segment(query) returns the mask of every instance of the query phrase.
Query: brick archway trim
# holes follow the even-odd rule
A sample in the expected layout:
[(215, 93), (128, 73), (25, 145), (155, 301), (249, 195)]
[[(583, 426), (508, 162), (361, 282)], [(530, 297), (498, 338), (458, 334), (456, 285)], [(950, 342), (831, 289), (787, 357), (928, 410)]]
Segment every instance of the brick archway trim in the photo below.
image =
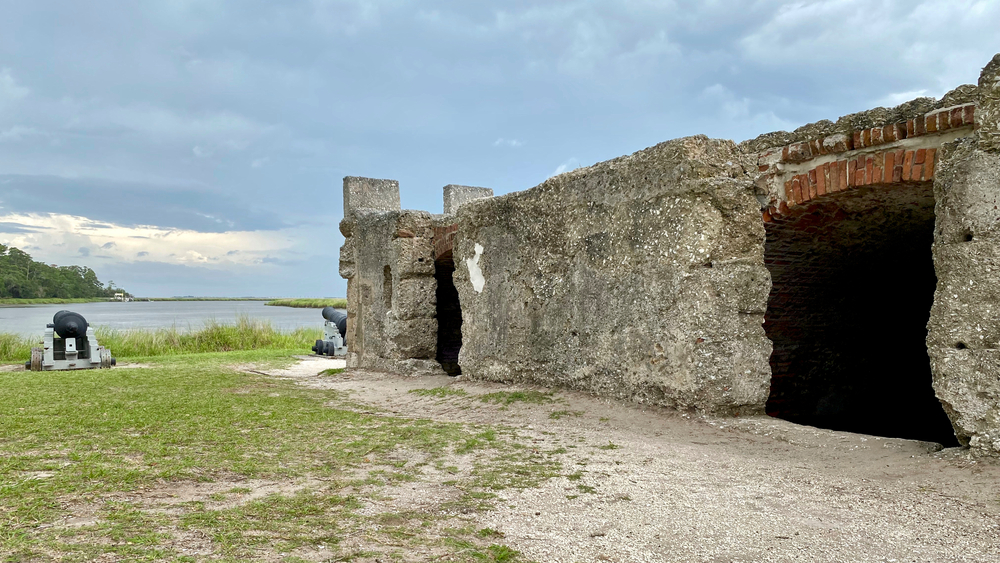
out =
[(929, 181), (933, 180), (939, 148), (942, 144), (971, 133), (975, 127), (976, 104), (967, 104), (937, 110), (905, 121), (828, 136), (765, 150), (758, 155), (758, 187), (770, 195), (770, 203), (761, 211), (765, 223), (778, 220), (791, 213), (795, 206), (853, 188), (871, 185)]

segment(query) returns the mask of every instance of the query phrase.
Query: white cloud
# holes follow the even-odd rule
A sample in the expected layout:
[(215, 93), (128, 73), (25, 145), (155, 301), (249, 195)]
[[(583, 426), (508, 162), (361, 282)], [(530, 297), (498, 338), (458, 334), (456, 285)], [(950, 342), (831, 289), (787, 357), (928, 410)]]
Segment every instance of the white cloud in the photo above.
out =
[(270, 161), (270, 157), (265, 157), (261, 158), (254, 159), (251, 163), (251, 168), (261, 168)]
[(512, 139), (498, 138), (493, 144), (493, 146), (498, 147), (505, 147), (518, 148), (524, 145), (524, 142), (516, 139)]
[(17, 142), (27, 137), (41, 136), (44, 133), (33, 127), (27, 127), (16, 125), (5, 129), (0, 129), (0, 143), (5, 142)]
[(7, 103), (19, 100), (25, 97), (30, 93), (29, 89), (18, 84), (11, 72), (9, 68), (0, 68), (0, 110)]
[[(182, 265), (199, 264), (222, 268), (229, 266), (262, 264), (265, 258), (297, 253), (297, 246), (308, 240), (293, 229), (273, 231), (231, 231), (210, 233), (181, 229), (171, 229), (152, 226), (124, 226), (77, 216), (57, 214), (14, 214), (0, 215), (0, 241), (19, 248), (37, 247), (47, 249), (45, 260), (60, 263), (72, 263), (80, 257), (90, 257), (93, 250), (101, 249), (101, 254), (119, 262), (151, 261)], [(25, 227), (16, 232), (3, 233), (3, 224)], [(58, 249), (79, 249), (70, 252)]]
[(91, 127), (117, 127), (133, 132), (163, 140), (180, 139), (204, 139), (213, 144), (235, 150), (241, 150), (254, 140), (273, 128), (236, 113), (229, 111), (206, 112), (202, 113), (181, 112), (162, 107), (141, 104), (139, 105), (111, 106), (93, 109), (71, 120), (71, 127), (84, 128)]
[(369, 29), (376, 27), (380, 24), (382, 12), (387, 8), (393, 8), (408, 4), (405, 0), (376, 1), (372, 0), (310, 0), (312, 10), (311, 21), (319, 25), (328, 32), (335, 33), (342, 33), (352, 36)]
[(739, 123), (748, 125), (752, 129), (762, 132), (778, 130), (786, 130), (794, 128), (794, 124), (778, 117), (772, 109), (754, 111), (753, 107), (760, 104), (756, 104), (749, 97), (740, 97), (724, 86), (717, 83), (704, 89), (701, 94), (702, 100), (715, 107), (720, 118), (726, 122), (733, 124)]
[(573, 157), (567, 160), (558, 166), (549, 176), (549, 178), (556, 176), (575, 169), (580, 168), (580, 163), (577, 158)]
[(997, 36), (996, 22), (1000, 21), (1000, 3), (993, 0), (830, 0), (783, 3), (769, 19), (740, 40), (741, 54), (746, 61), (766, 67), (780, 68), (783, 73), (807, 72), (803, 79), (823, 81), (825, 76), (847, 82), (858, 81), (881, 83), (890, 89), (894, 82), (932, 82), (936, 88), (924, 91), (926, 95), (937, 96), (977, 76), (981, 67), (995, 49), (996, 40), (983, 42), (983, 38)]
[(930, 96), (927, 89), (921, 89), (912, 91), (891, 93), (886, 95), (875, 102), (875, 105), (890, 108), (909, 101), (919, 97)]

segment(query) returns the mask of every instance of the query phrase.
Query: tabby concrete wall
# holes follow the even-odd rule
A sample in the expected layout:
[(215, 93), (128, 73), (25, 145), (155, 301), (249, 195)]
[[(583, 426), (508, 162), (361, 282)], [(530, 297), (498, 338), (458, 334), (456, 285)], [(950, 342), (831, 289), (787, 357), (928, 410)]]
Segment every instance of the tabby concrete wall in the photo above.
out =
[(943, 147), (939, 169), (934, 181), (934, 192), (937, 203), (933, 252), (938, 281), (928, 329), (927, 341), (936, 392), (952, 422), (959, 440), (978, 451), (1000, 455), (1000, 209), (1000, 58), (998, 54), (984, 70), (978, 84), (975, 133)]
[(634, 154), (553, 178), (530, 190), (469, 203), (458, 212), (455, 284), (459, 292), (463, 314), (462, 345), (459, 361), (463, 373), (475, 379), (567, 386), (614, 397), (713, 413), (761, 413), (768, 390), (770, 345), (761, 326), (770, 283), (762, 254), (764, 231), (752, 182), (733, 143), (700, 136), (670, 141)]
[(436, 291), (433, 249), (434, 220), (428, 212), (399, 210), (398, 183), (394, 181), (349, 177), (344, 179), (345, 216), (340, 225), (345, 241), (340, 253), (340, 273), (348, 282), (348, 367), (388, 370), (404, 373), (443, 372), (435, 361), (437, 325), (434, 295)]
[(435, 358), (438, 351), (437, 286), (435, 262), (443, 253), (450, 253), (456, 227), (452, 213), (465, 203), (478, 198), (492, 196), (492, 189), (448, 184), (443, 188), (445, 215), (433, 215), (423, 211), (400, 210), (399, 185), (395, 180), (346, 177), (343, 182), (345, 216), (339, 226), (346, 240), (340, 251), (340, 273), (348, 282), (347, 362), (349, 367), (390, 371), (412, 374), (445, 373)]
[[(856, 229), (804, 220), (810, 213), (862, 224), (868, 216), (850, 211), (880, 205), (905, 211), (883, 213), (886, 226), (928, 224), (930, 201), (934, 200), (933, 256), (937, 280), (926, 341), (935, 390), (961, 442), (980, 452), (1000, 454), (1000, 131), (1000, 55), (985, 68), (978, 86), (962, 86), (939, 100), (923, 98), (889, 109), (879, 108), (787, 132), (770, 133), (738, 145), (701, 136), (670, 141), (630, 155), (555, 177), (532, 189), (499, 197), (465, 201), (488, 194), (458, 186), (446, 193), (446, 207), (454, 216), (399, 211), (398, 185), (386, 192), (384, 181), (345, 178), (345, 242), (341, 258), (342, 273), (348, 280), (350, 365), (408, 371), (433, 370), (433, 341), (436, 337), (434, 259), (452, 252), (462, 315), (461, 370), (471, 378), (574, 387), (609, 396), (717, 414), (762, 413), (771, 382), (771, 344), (762, 327), (772, 280), (764, 261), (765, 224), (781, 254), (781, 236), (791, 236), (787, 252), (808, 256), (807, 231), (848, 239)], [(818, 261), (805, 269), (781, 272), (787, 303), (804, 295), (796, 281), (830, 267)], [(791, 338), (811, 320), (788, 315), (780, 320)], [(799, 343), (778, 349), (778, 362)], [(786, 369), (775, 374), (790, 379), (798, 374)], [(858, 238), (847, 245), (869, 246)]]

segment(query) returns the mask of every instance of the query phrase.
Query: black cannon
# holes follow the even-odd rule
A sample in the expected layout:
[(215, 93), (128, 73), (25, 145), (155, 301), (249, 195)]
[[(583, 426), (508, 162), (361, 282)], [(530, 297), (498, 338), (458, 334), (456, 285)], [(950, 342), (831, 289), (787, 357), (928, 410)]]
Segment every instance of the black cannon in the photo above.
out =
[(324, 340), (317, 340), (312, 349), (317, 355), (338, 356), (346, 355), (347, 351), (346, 345), (347, 315), (343, 311), (327, 306), (322, 311), (322, 315), (326, 322), (324, 324)]
[(106, 348), (98, 344), (96, 337), (89, 333), (89, 324), (81, 314), (62, 309), (53, 316), (53, 323), (47, 325), (42, 348), (32, 348), (31, 359), (25, 363), (25, 368), (34, 371), (49, 371), (106, 368), (116, 365), (116, 360)]
[(52, 327), (57, 335), (62, 338), (75, 338), (85, 336), (88, 330), (89, 324), (83, 316), (77, 313), (66, 310), (58, 311), (54, 316)]

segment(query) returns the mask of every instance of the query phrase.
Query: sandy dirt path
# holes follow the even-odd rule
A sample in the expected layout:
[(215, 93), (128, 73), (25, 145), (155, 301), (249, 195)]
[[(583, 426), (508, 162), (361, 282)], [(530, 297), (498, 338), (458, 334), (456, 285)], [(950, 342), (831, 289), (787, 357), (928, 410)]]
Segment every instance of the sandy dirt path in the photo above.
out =
[[(513, 403), (507, 407), (475, 400), (478, 394), (531, 388), (470, 382), (461, 377), (411, 377), (353, 370), (334, 376), (316, 377), (321, 370), (342, 365), (328, 359), (304, 359), (297, 366), (269, 374), (295, 379), (302, 385), (342, 390), (354, 401), (399, 416), (456, 422), (505, 425), (538, 444), (570, 446), (560, 456), (566, 476), (549, 479), (537, 488), (502, 490), (496, 509), (478, 514), (481, 524), (504, 533), (503, 542), (533, 560), (567, 562), (610, 561), (629, 562), (658, 561), (752, 562), (761, 561), (943, 561), (1000, 562), (1000, 468), (995, 461), (970, 458), (959, 449), (938, 451), (936, 444), (821, 430), (766, 417), (715, 419), (607, 400), (572, 391), (556, 391), (550, 404)], [(396, 503), (425, 502), (441, 495), (440, 484), (414, 484), (396, 497)], [(465, 391), (468, 395), (429, 399), (409, 392), (439, 387)]]

